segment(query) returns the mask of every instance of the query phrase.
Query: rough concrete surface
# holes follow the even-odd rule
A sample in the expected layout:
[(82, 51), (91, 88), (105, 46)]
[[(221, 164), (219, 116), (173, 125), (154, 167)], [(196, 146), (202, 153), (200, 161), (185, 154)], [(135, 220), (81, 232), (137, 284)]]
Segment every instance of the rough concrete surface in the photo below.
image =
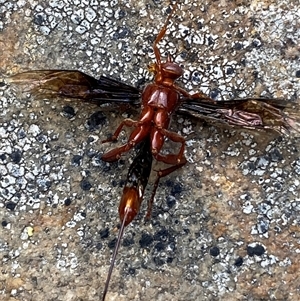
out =
[[(187, 138), (186, 153), (188, 164), (162, 180), (158, 188), (151, 221), (144, 223), (146, 202), (136, 220), (126, 229), (106, 300), (299, 300), (300, 206), (300, 173), (299, 138), (272, 133), (220, 128), (191, 118), (175, 116), (171, 128)], [(2, 225), (0, 232), (0, 299), (5, 301), (26, 300), (97, 300), (101, 298), (119, 222), (117, 209), (128, 167), (134, 155), (133, 150), (116, 163), (110, 164), (100, 161), (101, 154), (114, 146), (101, 143), (128, 114), (105, 109), (103, 123), (93, 130), (89, 125), (90, 116), (100, 108), (73, 100), (35, 98), (2, 84), (0, 90), (0, 217)], [(183, 1), (170, 23), (169, 29), (160, 46), (164, 55), (168, 50), (186, 69), (180, 85), (190, 91), (202, 91), (220, 99), (255, 96), (285, 98), (299, 105), (300, 71), (300, 17), (298, 0), (226, 1)], [(95, 77), (104, 74), (138, 87), (151, 80), (146, 67), (153, 59), (152, 43), (170, 11), (169, 1), (98, 1), (40, 0), (0, 1), (0, 78), (26, 70), (43, 69), (71, 69), (80, 70)], [(63, 114), (66, 104), (72, 106), (77, 114), (73, 117)], [(155, 172), (144, 198), (149, 200)], [(129, 131), (122, 133), (119, 143), (126, 141)]]

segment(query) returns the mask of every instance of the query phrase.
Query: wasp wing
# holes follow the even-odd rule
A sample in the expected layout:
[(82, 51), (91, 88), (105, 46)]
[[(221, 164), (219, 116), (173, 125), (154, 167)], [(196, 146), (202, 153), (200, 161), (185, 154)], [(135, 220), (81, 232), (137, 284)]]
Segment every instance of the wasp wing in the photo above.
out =
[(286, 135), (291, 134), (300, 134), (300, 128), (299, 105), (282, 99), (253, 98), (237, 99), (225, 101), (215, 101), (212, 99), (192, 98), (190, 99), (184, 98), (181, 104), (177, 111), (178, 113), (192, 116), (197, 118), (206, 120), (215, 124), (223, 124), (231, 126), (241, 127), (251, 129), (270, 129)]
[(140, 90), (136, 88), (118, 81), (114, 79), (103, 76), (101, 76), (98, 80), (80, 71), (64, 70), (35, 70), (16, 74), (6, 79), (10, 83), (15, 84), (21, 87), (23, 92), (29, 92), (38, 97), (49, 98), (49, 99), (57, 97), (74, 98), (100, 105), (106, 103), (125, 103), (135, 105), (140, 104)]

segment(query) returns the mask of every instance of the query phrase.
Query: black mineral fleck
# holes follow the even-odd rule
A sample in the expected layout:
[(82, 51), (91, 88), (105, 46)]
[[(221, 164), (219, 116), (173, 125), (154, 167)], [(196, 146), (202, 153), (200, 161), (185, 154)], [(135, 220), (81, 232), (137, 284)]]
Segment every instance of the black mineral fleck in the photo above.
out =
[(6, 208), (12, 211), (14, 210), (17, 204), (13, 202), (9, 202), (6, 204)]
[(238, 267), (242, 266), (243, 262), (243, 258), (242, 257), (238, 257), (235, 261), (234, 264), (237, 268)]
[(153, 241), (153, 237), (150, 235), (146, 233), (143, 233), (141, 239), (140, 238), (139, 243), (141, 248), (145, 248), (151, 245)]
[(262, 246), (258, 244), (257, 243), (254, 247), (250, 246), (247, 247), (247, 254), (251, 257), (253, 257), (255, 255), (260, 256), (264, 254), (265, 250), (266, 249)]
[(216, 246), (215, 246), (211, 248), (210, 251), (210, 255), (214, 257), (218, 256), (220, 253), (220, 249)]
[(67, 199), (66, 198), (64, 202), (65, 206), (69, 206), (71, 204), (71, 200), (72, 199), (68, 198)]
[(74, 155), (71, 162), (72, 162), (72, 165), (77, 166), (79, 166), (81, 163), (81, 159), (82, 161), (83, 156), (79, 155)]
[(88, 128), (89, 131), (93, 131), (97, 129), (99, 126), (105, 124), (106, 116), (101, 112), (99, 111), (92, 114), (87, 122)]
[(76, 113), (73, 107), (68, 105), (66, 106), (64, 106), (63, 109), (63, 114), (66, 118), (70, 119), (74, 117), (76, 114)]
[(91, 189), (92, 187), (92, 186), (88, 180), (87, 179), (83, 179), (80, 184), (80, 188), (81, 186), (82, 190), (87, 191)]
[(12, 152), (10, 156), (12, 161), (17, 164), (18, 163), (21, 161), (22, 155), (21, 151), (20, 150), (16, 150)]
[(109, 235), (109, 228), (106, 228), (102, 229), (99, 231), (100, 237), (102, 239), (107, 238)]
[(114, 249), (117, 241), (117, 238), (115, 238), (109, 242), (108, 245), (109, 249)]

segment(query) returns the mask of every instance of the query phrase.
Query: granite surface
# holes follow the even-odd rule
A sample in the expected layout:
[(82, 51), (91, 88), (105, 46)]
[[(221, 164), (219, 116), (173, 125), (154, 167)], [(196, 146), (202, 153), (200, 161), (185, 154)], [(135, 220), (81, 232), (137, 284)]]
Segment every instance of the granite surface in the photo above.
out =
[[(139, 216), (126, 230), (106, 300), (296, 300), (300, 299), (299, 272), (300, 234), (300, 169), (300, 138), (279, 135), (275, 133), (222, 128), (190, 118), (174, 116), (172, 129), (186, 137), (188, 164), (162, 180), (158, 188), (151, 221), (145, 223), (146, 201)], [(101, 298), (119, 222), (117, 208), (128, 168), (135, 152), (129, 152), (117, 163), (110, 164), (100, 161), (101, 154), (114, 146), (101, 143), (117, 126), (124, 117), (138, 118), (137, 114), (107, 110), (94, 115), (100, 108), (74, 100), (45, 99), (16, 91), (8, 85), (0, 84), (0, 230), (0, 299), (5, 301), (28, 300), (97, 300)], [(166, 36), (160, 44), (163, 53), (170, 52), (186, 69), (180, 85), (189, 91), (201, 91), (219, 99), (256, 96), (283, 98), (300, 104), (300, 33), (298, 0), (226, 1), (184, 1), (172, 19)], [(95, 1), (42, 0), (12, 1), (0, 0), (0, 79), (25, 70), (44, 69), (76, 69), (97, 77), (103, 73), (139, 88), (152, 79), (146, 67), (153, 59), (152, 43), (170, 11), (168, 1)], [(155, 174), (154, 172), (144, 199), (149, 199)], [(76, 115), (66, 115), (66, 104), (74, 108)], [(125, 142), (129, 132), (123, 132), (119, 142)], [(94, 126), (91, 115), (99, 121)]]

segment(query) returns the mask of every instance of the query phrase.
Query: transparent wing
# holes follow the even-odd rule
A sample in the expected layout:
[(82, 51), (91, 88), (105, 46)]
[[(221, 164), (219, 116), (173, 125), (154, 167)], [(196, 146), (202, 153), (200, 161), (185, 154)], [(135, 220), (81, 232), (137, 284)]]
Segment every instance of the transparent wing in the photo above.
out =
[(177, 111), (178, 113), (192, 116), (197, 118), (206, 120), (215, 124), (227, 125), (252, 129), (270, 129), (286, 135), (293, 134), (299, 136), (300, 134), (300, 119), (299, 115), (300, 111), (299, 104), (289, 102), (283, 99), (251, 98), (228, 100), (230, 101), (215, 101), (211, 99), (196, 98), (194, 99), (184, 99)]
[(101, 76), (98, 80), (80, 71), (64, 70), (36, 70), (34, 71), (29, 71), (13, 75), (5, 80), (11, 84), (14, 84), (20, 87), (23, 92), (29, 92), (38, 97), (48, 98), (49, 99), (57, 97), (74, 98), (93, 103), (100, 104), (113, 102), (114, 103), (126, 103), (136, 105), (140, 103), (140, 90), (136, 88), (113, 79), (103, 76)]

